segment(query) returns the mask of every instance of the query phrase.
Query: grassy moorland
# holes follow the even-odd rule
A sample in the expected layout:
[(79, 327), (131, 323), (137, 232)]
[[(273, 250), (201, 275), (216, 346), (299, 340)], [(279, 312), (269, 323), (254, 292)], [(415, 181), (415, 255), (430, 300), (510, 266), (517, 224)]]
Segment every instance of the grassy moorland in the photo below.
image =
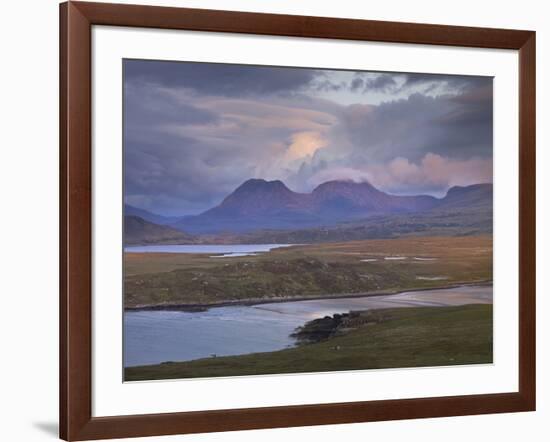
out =
[(430, 307), (385, 309), (356, 313), (353, 318), (325, 339), (316, 342), (274, 352), (249, 354), (245, 355), (209, 358), (186, 362), (171, 362), (155, 365), (125, 368), (125, 381), (228, 376), (291, 373), (406, 367), (438, 366), (487, 363), (492, 363), (492, 305), (466, 305), (457, 307)]
[(438, 236), (442, 237), (482, 235), (492, 234), (493, 225), (492, 206), (483, 208), (466, 206), (459, 209), (430, 211), (426, 213), (379, 215), (360, 220), (339, 223), (331, 226), (289, 230), (265, 230), (237, 235), (220, 235), (216, 237), (204, 236), (203, 241), (218, 241), (244, 243), (297, 243), (301, 244), (310, 243), (339, 242), (369, 239), (384, 239), (401, 238), (411, 236)]
[(256, 256), (213, 258), (207, 254), (125, 253), (125, 308), (149, 308), (153, 307), (211, 305), (227, 302), (256, 302), (265, 300), (325, 297), (353, 294), (369, 294), (390, 293), (404, 290), (451, 286), (462, 283), (473, 283), (492, 280), (492, 237), (488, 235), (455, 237), (412, 237), (301, 245), (278, 249)]

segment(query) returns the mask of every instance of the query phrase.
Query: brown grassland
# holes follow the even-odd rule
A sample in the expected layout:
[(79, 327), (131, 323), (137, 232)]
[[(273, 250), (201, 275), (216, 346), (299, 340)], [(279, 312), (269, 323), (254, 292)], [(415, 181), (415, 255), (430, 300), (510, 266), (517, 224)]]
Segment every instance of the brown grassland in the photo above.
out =
[(209, 306), (229, 302), (259, 302), (267, 300), (313, 298), (348, 295), (393, 293), (399, 291), (451, 286), (467, 283), (478, 283), (492, 280), (492, 236), (411, 237), (392, 239), (379, 239), (290, 246), (254, 256), (213, 258), (208, 254), (126, 253), (124, 258), (125, 280), (125, 308), (146, 308), (176, 306)]

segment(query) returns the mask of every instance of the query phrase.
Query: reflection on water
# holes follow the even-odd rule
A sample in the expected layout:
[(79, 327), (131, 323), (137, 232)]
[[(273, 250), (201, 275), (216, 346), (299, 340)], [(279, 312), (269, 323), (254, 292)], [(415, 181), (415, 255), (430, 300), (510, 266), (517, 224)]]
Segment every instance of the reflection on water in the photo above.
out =
[(437, 306), (445, 306), (492, 302), (492, 286), (466, 286), (448, 289), (405, 292), (395, 295), (371, 297), (330, 299), (259, 304), (254, 306), (241, 306), (213, 308), (204, 312), (149, 311), (125, 312), (125, 366), (154, 364), (167, 361), (180, 361), (197, 359), (206, 357), (272, 351), (294, 345), (294, 340), (289, 336), (295, 328), (309, 320), (328, 315), (356, 310), (398, 307)]

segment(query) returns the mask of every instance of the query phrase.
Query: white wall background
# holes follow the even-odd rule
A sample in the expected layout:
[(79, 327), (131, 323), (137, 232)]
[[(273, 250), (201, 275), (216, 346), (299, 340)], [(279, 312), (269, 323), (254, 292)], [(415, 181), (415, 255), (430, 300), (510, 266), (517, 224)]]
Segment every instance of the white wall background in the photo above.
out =
[[(27, 0), (2, 4), (0, 88), (1, 123), (0, 128), (0, 176), (1, 202), (0, 231), (3, 235), (0, 245), (1, 268), (0, 293), (3, 308), (0, 317), (2, 362), (0, 366), (1, 441), (43, 441), (57, 439), (58, 315), (57, 308), (58, 270), (58, 9), (56, 0)], [(543, 148), (550, 143), (549, 106), (550, 30), (545, 1), (527, 0), (521, 2), (465, 0), (449, 3), (432, 0), (375, 2), (310, 0), (186, 0), (148, 1), (152, 4), (236, 10), (479, 26), (529, 29), (537, 31), (538, 119), (538, 285), (538, 412), (527, 413), (284, 429), (156, 438), (146, 440), (181, 440), (186, 442), (307, 440), (330, 441), (342, 438), (391, 441), (403, 439), (427, 442), (477, 440), (517, 441), (522, 439), (546, 441), (550, 432), (550, 324), (544, 313), (550, 311), (550, 301), (546, 295), (550, 289), (550, 280), (543, 270), (550, 264), (549, 233), (542, 228), (550, 224), (550, 199), (546, 193), (550, 186), (550, 152)]]

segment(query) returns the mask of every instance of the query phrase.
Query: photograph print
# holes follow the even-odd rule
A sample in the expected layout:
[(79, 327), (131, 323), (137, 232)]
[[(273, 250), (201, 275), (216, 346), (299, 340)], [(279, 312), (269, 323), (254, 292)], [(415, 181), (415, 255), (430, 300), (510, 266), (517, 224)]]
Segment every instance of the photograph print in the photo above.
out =
[(124, 381), (133, 381), (325, 372), (376, 369), (491, 364), (493, 356), (493, 77), (265, 66), (127, 59), (123, 60), (124, 118)]

